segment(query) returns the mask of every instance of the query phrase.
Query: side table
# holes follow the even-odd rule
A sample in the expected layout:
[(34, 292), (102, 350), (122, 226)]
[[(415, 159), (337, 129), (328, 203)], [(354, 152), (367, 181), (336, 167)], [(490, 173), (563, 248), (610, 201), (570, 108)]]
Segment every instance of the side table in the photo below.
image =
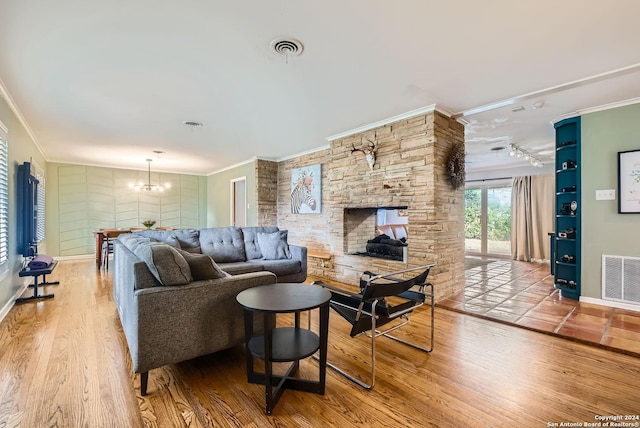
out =
[[(330, 292), (320, 287), (298, 283), (279, 283), (277, 284), (254, 287), (240, 292), (236, 299), (244, 309), (247, 368), (247, 378), (249, 383), (264, 384), (266, 400), (265, 413), (271, 414), (285, 388), (324, 395), (325, 390), (328, 328)], [(319, 381), (300, 379), (295, 376), (299, 368), (299, 361), (315, 354), (319, 349)], [(300, 328), (300, 312), (313, 310), (319, 307), (320, 317), (319, 336), (309, 329)], [(295, 327), (276, 327), (276, 315), (280, 313), (295, 313)], [(272, 362), (292, 362), (285, 375), (273, 375)], [(254, 335), (254, 313), (262, 313), (264, 324), (263, 334)], [(254, 372), (254, 358), (264, 359), (265, 373)]]

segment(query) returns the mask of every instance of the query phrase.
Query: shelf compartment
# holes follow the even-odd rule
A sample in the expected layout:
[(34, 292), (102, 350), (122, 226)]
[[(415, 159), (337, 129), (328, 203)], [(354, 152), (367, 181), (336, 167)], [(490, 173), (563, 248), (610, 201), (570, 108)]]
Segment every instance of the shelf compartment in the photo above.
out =
[[(319, 348), (320, 344), (319, 337), (312, 331), (300, 328), (290, 327), (281, 327), (273, 330), (272, 337), (272, 352), (271, 361), (276, 362), (286, 362), (298, 360), (312, 356)], [(248, 346), (253, 356), (264, 360), (264, 334), (250, 339)]]
[(561, 266), (571, 267), (575, 268), (576, 266), (576, 264), (574, 263), (570, 263), (558, 261), (556, 261), (556, 265)]
[(575, 172), (579, 169), (576, 167), (572, 168), (562, 169), (557, 169), (556, 172), (556, 174), (565, 174), (571, 172)]
[(556, 152), (558, 153), (569, 150), (575, 150), (577, 147), (576, 141), (571, 143), (572, 144), (560, 145), (556, 148)]

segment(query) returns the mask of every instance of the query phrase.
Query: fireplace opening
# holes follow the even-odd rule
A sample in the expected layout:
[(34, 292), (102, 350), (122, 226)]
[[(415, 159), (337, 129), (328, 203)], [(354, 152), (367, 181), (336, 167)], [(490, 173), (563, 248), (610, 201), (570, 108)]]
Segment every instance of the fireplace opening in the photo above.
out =
[(345, 208), (344, 213), (344, 241), (346, 254), (407, 262), (408, 250), (408, 223), (407, 206), (396, 207), (354, 208)]

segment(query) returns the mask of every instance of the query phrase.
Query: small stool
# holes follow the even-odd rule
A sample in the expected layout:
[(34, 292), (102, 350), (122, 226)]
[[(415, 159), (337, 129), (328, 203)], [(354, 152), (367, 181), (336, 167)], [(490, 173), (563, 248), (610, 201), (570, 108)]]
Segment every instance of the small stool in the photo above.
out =
[[(17, 298), (15, 302), (17, 303), (21, 303), (29, 301), (49, 299), (54, 297), (54, 294), (38, 295), (38, 286), (54, 285), (58, 285), (60, 281), (47, 282), (46, 275), (51, 274), (57, 265), (58, 261), (54, 259), (48, 267), (41, 269), (30, 269), (27, 267), (23, 269), (19, 272), (19, 277), (25, 277), (30, 276), (34, 277), (34, 282), (28, 286), (33, 288), (34, 291), (33, 296), (21, 298)], [(43, 275), (43, 282), (38, 285), (38, 277)]]

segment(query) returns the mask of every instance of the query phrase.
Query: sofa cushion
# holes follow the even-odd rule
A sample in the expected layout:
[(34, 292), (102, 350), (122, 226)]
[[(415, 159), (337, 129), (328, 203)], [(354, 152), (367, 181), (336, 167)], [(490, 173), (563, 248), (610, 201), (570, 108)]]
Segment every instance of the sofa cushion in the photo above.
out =
[(257, 232), (257, 241), (263, 260), (271, 260), (290, 259), (291, 255), (287, 241), (288, 230), (284, 230), (271, 233), (267, 233)]
[(247, 264), (256, 264), (262, 267), (263, 269), (273, 273), (279, 277), (296, 274), (300, 273), (302, 268), (300, 260), (286, 259), (279, 260), (253, 260), (248, 262)]
[(174, 235), (179, 243), (181, 249), (186, 251), (190, 253), (201, 253), (201, 250), (199, 238), (199, 231), (194, 229), (177, 229), (173, 231)]
[(181, 248), (178, 239), (177, 239), (173, 230), (144, 230), (142, 231), (137, 231), (133, 232), (134, 235), (138, 235), (153, 239), (159, 242), (166, 243), (175, 248)]
[(223, 263), (219, 264), (220, 268), (227, 273), (233, 275), (238, 275), (248, 273), (265, 271), (262, 265), (259, 260), (255, 260), (250, 263), (248, 262), (241, 262)]
[(257, 238), (257, 233), (273, 233), (279, 231), (278, 227), (274, 226), (268, 226), (264, 227), (243, 227), (242, 230), (244, 240), (246, 257), (247, 260), (260, 259), (262, 258), (262, 254), (258, 245)]
[(179, 249), (180, 254), (185, 258), (189, 266), (193, 280), (203, 280), (223, 278), (228, 276), (215, 262), (210, 256), (204, 254), (194, 253)]
[(142, 243), (135, 249), (134, 253), (139, 259), (143, 260), (155, 278), (163, 285), (182, 285), (187, 284), (193, 280), (190, 267), (186, 260), (177, 249), (165, 243), (157, 242)]
[(219, 227), (215, 228), (200, 229), (199, 239), (202, 253), (210, 256), (218, 263), (243, 262), (246, 260), (243, 237), (241, 229), (234, 227)]

